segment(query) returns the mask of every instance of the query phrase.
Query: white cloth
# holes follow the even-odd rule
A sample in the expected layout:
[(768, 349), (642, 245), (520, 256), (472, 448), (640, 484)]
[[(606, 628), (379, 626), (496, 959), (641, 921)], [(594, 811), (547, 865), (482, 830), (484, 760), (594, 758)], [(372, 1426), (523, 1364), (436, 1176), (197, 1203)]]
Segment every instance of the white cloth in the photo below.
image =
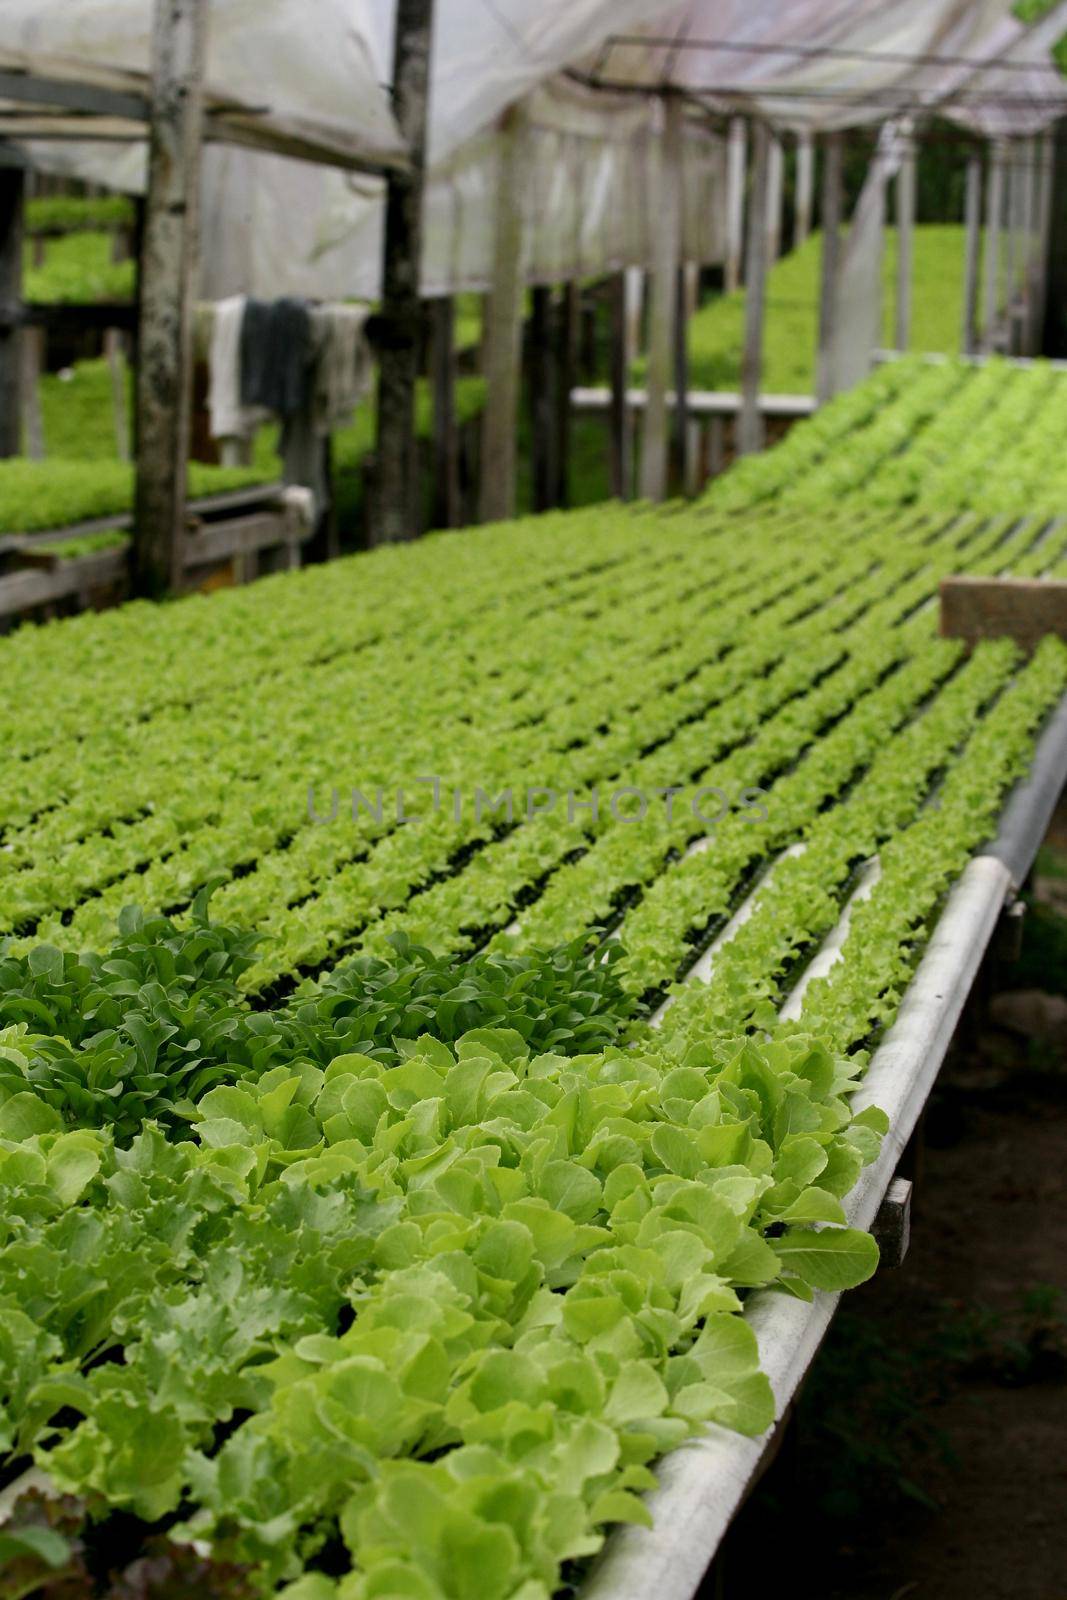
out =
[(364, 330), (371, 308), (367, 305), (332, 304), (314, 307), (311, 312), (312, 340), (315, 359), (314, 403), (314, 420), (320, 433), (328, 433), (348, 424), (356, 407), (370, 389), (373, 373), (373, 361)]
[(240, 338), (246, 300), (245, 295), (236, 295), (220, 301), (214, 306), (211, 321), (209, 352), (209, 389), (208, 402), (211, 434), (214, 439), (244, 437), (248, 430), (248, 416), (240, 401)]

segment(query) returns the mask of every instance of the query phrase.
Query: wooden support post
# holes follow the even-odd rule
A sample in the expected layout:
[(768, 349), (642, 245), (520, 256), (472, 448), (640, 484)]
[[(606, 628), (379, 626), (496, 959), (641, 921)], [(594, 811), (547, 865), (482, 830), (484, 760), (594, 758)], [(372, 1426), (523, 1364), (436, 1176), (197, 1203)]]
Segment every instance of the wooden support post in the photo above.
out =
[(455, 302), (451, 296), (443, 296), (431, 302), (431, 357), (433, 389), (433, 526), (440, 528), (454, 528), (460, 525), (458, 432), (455, 404), (456, 355), (455, 350)]
[(796, 183), (794, 248), (799, 249), (811, 234), (814, 190), (814, 146), (811, 132), (802, 132), (798, 137), (796, 152)]
[(898, 1175), (892, 1181), (877, 1212), (871, 1231), (879, 1247), (881, 1267), (886, 1268), (900, 1268), (909, 1250), (913, 1185), (910, 1179)]
[(626, 321), (625, 332), (626, 338), (627, 360), (631, 366), (641, 351), (645, 273), (640, 267), (631, 267), (624, 270), (626, 302), (625, 309)]
[(128, 370), (124, 345), (124, 335), (120, 329), (112, 328), (104, 331), (104, 353), (108, 364), (112, 402), (113, 421), (118, 460), (129, 461), (131, 456), (128, 392)]
[(708, 474), (710, 478), (716, 477), (725, 469), (725, 422), (721, 413), (715, 413), (710, 419), (708, 431)]
[(841, 260), (840, 232), (843, 204), (843, 140), (839, 131), (825, 136), (821, 201), (821, 263), (817, 379), (817, 397), (820, 404), (829, 400), (835, 392), (833, 357)]
[(1005, 314), (1005, 325), (1008, 353), (1014, 353), (1013, 338), (1016, 267), (1016, 246), (1017, 142), (1010, 139), (1006, 141), (1004, 177), (1003, 257), (1003, 302)]
[(727, 191), (726, 206), (727, 236), (724, 284), (727, 293), (740, 287), (743, 252), (747, 131), (745, 119), (736, 115), (729, 123), (727, 158)]
[(675, 456), (677, 465), (677, 481), (685, 489), (690, 480), (690, 443), (688, 333), (689, 298), (686, 268), (679, 265), (676, 276), (675, 317), (674, 324), (673, 359), (675, 400), (674, 415)]
[(1037, 225), (1040, 206), (1040, 165), (1039, 161), (1040, 141), (1038, 136), (1032, 136), (1025, 141), (1025, 168), (1023, 176), (1023, 255), (1022, 276), (1024, 303), (1024, 321), (1022, 335), (1023, 355), (1034, 356), (1037, 346), (1036, 275), (1037, 247)]
[(21, 426), (20, 388), (21, 366), (21, 343), (18, 323), (22, 300), (23, 232), (25, 181), (24, 168), (16, 165), (0, 165), (0, 458), (19, 454)]
[(382, 336), (380, 344), (376, 450), (378, 474), (379, 519), (373, 542), (393, 542), (414, 536), (418, 523), (418, 470), (415, 427), (415, 396), (421, 323), (419, 302), (424, 178), (434, 0), (396, 0), (392, 100), (395, 118), (405, 141), (410, 162), (409, 170), (391, 173), (387, 183), (382, 278)]
[(916, 206), (916, 160), (914, 148), (909, 140), (896, 181), (897, 263), (895, 332), (895, 348), (903, 353), (909, 349), (911, 332), (914, 241), (914, 230)]
[(965, 205), (965, 267), (961, 348), (964, 354), (974, 354), (978, 347), (978, 299), (981, 234), (981, 209), (982, 167), (980, 154), (973, 152), (968, 159), (966, 174)]
[(157, 596), (177, 587), (183, 574), (187, 466), (193, 372), (192, 333), (198, 234), (204, 64), (208, 0), (155, 0), (152, 46), (152, 80), (147, 191), (140, 268), (140, 310), (134, 534), (134, 582), (139, 594)]
[(1040, 184), (1036, 225), (1037, 232), (1036, 247), (1034, 300), (1034, 347), (1036, 353), (1044, 348), (1049, 305), (1049, 263), (1053, 213), (1053, 200), (1055, 188), (1056, 134), (1047, 130), (1039, 138), (1037, 145), (1037, 162), (1040, 178)]
[(993, 142), (987, 173), (986, 196), (986, 231), (985, 235), (983, 349), (988, 352), (994, 350), (999, 333), (999, 316), (1001, 301), (1001, 226), (1004, 197), (1004, 143), (999, 140)]
[(1027, 267), (1027, 252), (1024, 234), (1026, 194), (1026, 142), (1016, 137), (1010, 145), (1008, 195), (1008, 257), (1007, 282), (1009, 351), (1016, 354), (1023, 354), (1024, 328), (1023, 301)]
[(766, 228), (767, 226), (766, 269), (771, 268), (781, 253), (783, 193), (784, 185), (784, 153), (781, 140), (777, 134), (771, 133), (769, 141)]
[(487, 395), (483, 419), (482, 442), (481, 521), (491, 522), (514, 517), (518, 413), (521, 378), (523, 294), (523, 210), (526, 143), (525, 113), (520, 105), (513, 105), (502, 116), (494, 224), (495, 228), (493, 282), (487, 317), (486, 360)]
[(611, 486), (613, 496), (623, 500), (631, 499), (633, 488), (632, 431), (627, 396), (630, 368), (630, 356), (627, 321), (627, 288), (626, 273), (620, 272), (614, 275), (611, 285), (611, 399), (610, 418), (611, 440)]
[(552, 290), (546, 286), (537, 286), (532, 290), (531, 301), (529, 384), (533, 479), (533, 509), (538, 512), (548, 510), (554, 502), (557, 476), (554, 459), (556, 436), (553, 414), (555, 394), (552, 339)]
[(555, 457), (557, 479), (554, 503), (565, 508), (570, 502), (571, 415), (571, 393), (576, 381), (579, 297), (577, 283), (569, 282), (563, 286), (556, 309), (557, 318), (555, 367), (556, 389), (555, 423), (557, 435)]
[(39, 384), (44, 361), (45, 331), (43, 327), (30, 325), (22, 328), (20, 342), (21, 348), (20, 401), (22, 420), (22, 438), (23, 454), (37, 461), (44, 458), (45, 446)]
[(701, 419), (691, 417), (688, 424), (688, 433), (685, 462), (686, 474), (682, 485), (684, 493), (690, 497), (695, 497), (701, 490), (708, 477), (707, 464), (707, 434), (705, 426)]
[(664, 123), (661, 137), (658, 192), (656, 196), (654, 267), (651, 282), (647, 370), (647, 396), (641, 449), (641, 494), (644, 499), (662, 500), (668, 492), (669, 443), (668, 426), (668, 391), (671, 375), (678, 268), (681, 242), (681, 137), (682, 103), (680, 97), (671, 95), (663, 101)]
[(768, 240), (766, 223), (771, 173), (771, 135), (766, 123), (756, 122), (754, 130), (753, 188), (748, 227), (744, 341), (741, 381), (741, 407), (738, 419), (737, 444), (738, 454), (743, 456), (759, 450), (763, 443), (763, 420), (759, 405), (763, 363), (763, 338)]

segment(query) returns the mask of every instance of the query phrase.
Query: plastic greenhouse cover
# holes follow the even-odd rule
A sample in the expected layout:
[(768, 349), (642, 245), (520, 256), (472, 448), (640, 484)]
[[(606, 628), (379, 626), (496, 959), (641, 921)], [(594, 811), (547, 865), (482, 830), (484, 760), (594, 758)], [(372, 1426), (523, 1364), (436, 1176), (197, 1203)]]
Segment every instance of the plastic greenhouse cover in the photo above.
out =
[[(1012, 15), (1012, 0), (694, 0), (666, 8), (651, 0), (436, 0), (423, 284), (429, 294), (489, 286), (501, 112), (519, 100), (527, 107), (526, 274), (540, 282), (650, 261), (657, 209), (656, 180), (661, 113), (656, 99), (627, 91), (666, 82), (698, 91), (712, 110), (748, 109), (786, 127), (832, 127), (883, 121), (905, 106), (937, 103), (956, 91), (960, 119), (1001, 132), (1029, 132), (1066, 86), (1047, 68), (977, 73), (961, 62), (914, 65), (917, 56), (1042, 61), (1067, 19), (1026, 30)], [(297, 292), (323, 298), (376, 297), (380, 272), (381, 186), (376, 180), (306, 167), (289, 159), (214, 147), (205, 153), (202, 294)], [(395, 133), (384, 85), (391, 76), (393, 0), (212, 0), (209, 76), (213, 84), (262, 100), (264, 84), (280, 110), (341, 117), (381, 148)], [(0, 38), (11, 45), (144, 67), (151, 0), (2, 0)], [(690, 119), (684, 140), (685, 254), (705, 262), (722, 258), (722, 140)], [(134, 190), (143, 186), (143, 149), (79, 145), (34, 148), (39, 164)], [(561, 74), (569, 67), (620, 83), (620, 93), (586, 89)], [(690, 45), (725, 40), (775, 49), (710, 51)], [(675, 44), (611, 45), (614, 37), (636, 33)], [(815, 57), (774, 53), (789, 44), (842, 53)], [(1011, 101), (1002, 93), (1004, 76), (1026, 85)]]

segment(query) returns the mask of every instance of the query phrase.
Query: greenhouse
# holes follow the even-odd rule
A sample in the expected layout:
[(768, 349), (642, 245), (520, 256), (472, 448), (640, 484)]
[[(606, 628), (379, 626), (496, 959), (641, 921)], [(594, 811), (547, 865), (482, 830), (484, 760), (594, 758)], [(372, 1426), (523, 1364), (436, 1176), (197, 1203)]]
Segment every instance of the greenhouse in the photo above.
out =
[(0, 26), (0, 1600), (733, 1600), (788, 1588), (802, 1600), (1056, 1600), (1067, 1568), (1062, 1465), (1067, 1412), (1067, 11), (1065, 0), (303, 0), (5, 0)]

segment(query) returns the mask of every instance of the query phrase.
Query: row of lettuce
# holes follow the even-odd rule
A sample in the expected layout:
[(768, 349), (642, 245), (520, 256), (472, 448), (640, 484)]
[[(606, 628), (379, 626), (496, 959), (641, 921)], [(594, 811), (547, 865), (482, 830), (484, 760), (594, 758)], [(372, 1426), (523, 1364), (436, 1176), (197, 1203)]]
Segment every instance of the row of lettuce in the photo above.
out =
[(998, 357), (980, 365), (910, 358), (885, 363), (866, 384), (836, 399), (803, 428), (796, 428), (776, 450), (746, 460), (712, 487), (711, 500), (723, 511), (773, 499), (814, 511), (829, 501), (848, 497), (865, 508), (914, 506), (950, 512), (961, 510), (1061, 517), (1067, 512), (1067, 464), (1058, 445), (1067, 426), (1067, 371), (1046, 361), (1019, 368)]
[[(635, 1022), (620, 963), (582, 941), (549, 954), (487, 955), (459, 964), (395, 941), (389, 960), (361, 957), (272, 1011), (251, 1009), (240, 991), (255, 940), (209, 922), (203, 897), (186, 928), (127, 912), (116, 943), (98, 958), (41, 947), (0, 961), (0, 1181), (5, 1193), (0, 1279), (0, 1375), (9, 1476), (28, 1469), (6, 1536), (8, 1573), (47, 1594), (45, 1567), (123, 1592), (114, 1552), (130, 1547), (167, 1579), (196, 1553), (197, 1593), (331, 1597), (550, 1596), (567, 1566), (595, 1554), (607, 1524), (648, 1518), (640, 1499), (656, 1457), (708, 1420), (758, 1434), (774, 1409), (742, 1311), (745, 1293), (771, 1284), (800, 1297), (861, 1282), (877, 1264), (873, 1241), (845, 1226), (841, 1201), (877, 1150), (883, 1119), (847, 1108), (865, 1053), (840, 1047), (892, 1017), (923, 927), (1025, 761), (1034, 728), (1067, 683), (1067, 651), (1050, 645), (1004, 690), (1011, 664), (1004, 646), (980, 652), (913, 736), (913, 783), (939, 737), (951, 742), (976, 706), (996, 700), (929, 812), (885, 847), (883, 878), (807, 1016), (785, 1027), (774, 1020), (781, 958), (816, 942), (838, 864), (873, 843), (828, 823), (812, 830), (797, 876), (778, 871), (706, 989), (687, 988), (657, 1036)], [(855, 826), (873, 824), (856, 788)]]
[[(930, 601), (946, 571), (1039, 573), (1063, 561), (1067, 532), (1046, 519), (794, 504), (775, 495), (738, 515), (601, 508), (399, 547), (160, 610), (139, 604), (0, 642), (3, 664), (27, 692), (0, 707), (6, 778), (0, 808), (0, 1174), (0, 1461), (14, 1515), (0, 1528), (0, 1594), (289, 1596), (291, 1600), (545, 1600), (580, 1573), (614, 1522), (645, 1520), (655, 1460), (710, 1420), (757, 1435), (774, 1416), (743, 1305), (765, 1286), (803, 1298), (864, 1281), (878, 1256), (841, 1207), (886, 1126), (876, 1110), (855, 1116), (848, 1097), (908, 983), (946, 890), (987, 836), (1045, 718), (1067, 690), (1067, 647), (1050, 639), (1026, 663), (1004, 642), (973, 652), (936, 637)], [(955, 391), (945, 375), (891, 367), (846, 403), (873, 428), (912, 392), (938, 417)], [(840, 958), (783, 1021), (782, 1006), (847, 908)], [(708, 982), (682, 976), (721, 930)], [(808, 425), (818, 461), (838, 404)], [(853, 902), (858, 872), (876, 860), (881, 876)]]

